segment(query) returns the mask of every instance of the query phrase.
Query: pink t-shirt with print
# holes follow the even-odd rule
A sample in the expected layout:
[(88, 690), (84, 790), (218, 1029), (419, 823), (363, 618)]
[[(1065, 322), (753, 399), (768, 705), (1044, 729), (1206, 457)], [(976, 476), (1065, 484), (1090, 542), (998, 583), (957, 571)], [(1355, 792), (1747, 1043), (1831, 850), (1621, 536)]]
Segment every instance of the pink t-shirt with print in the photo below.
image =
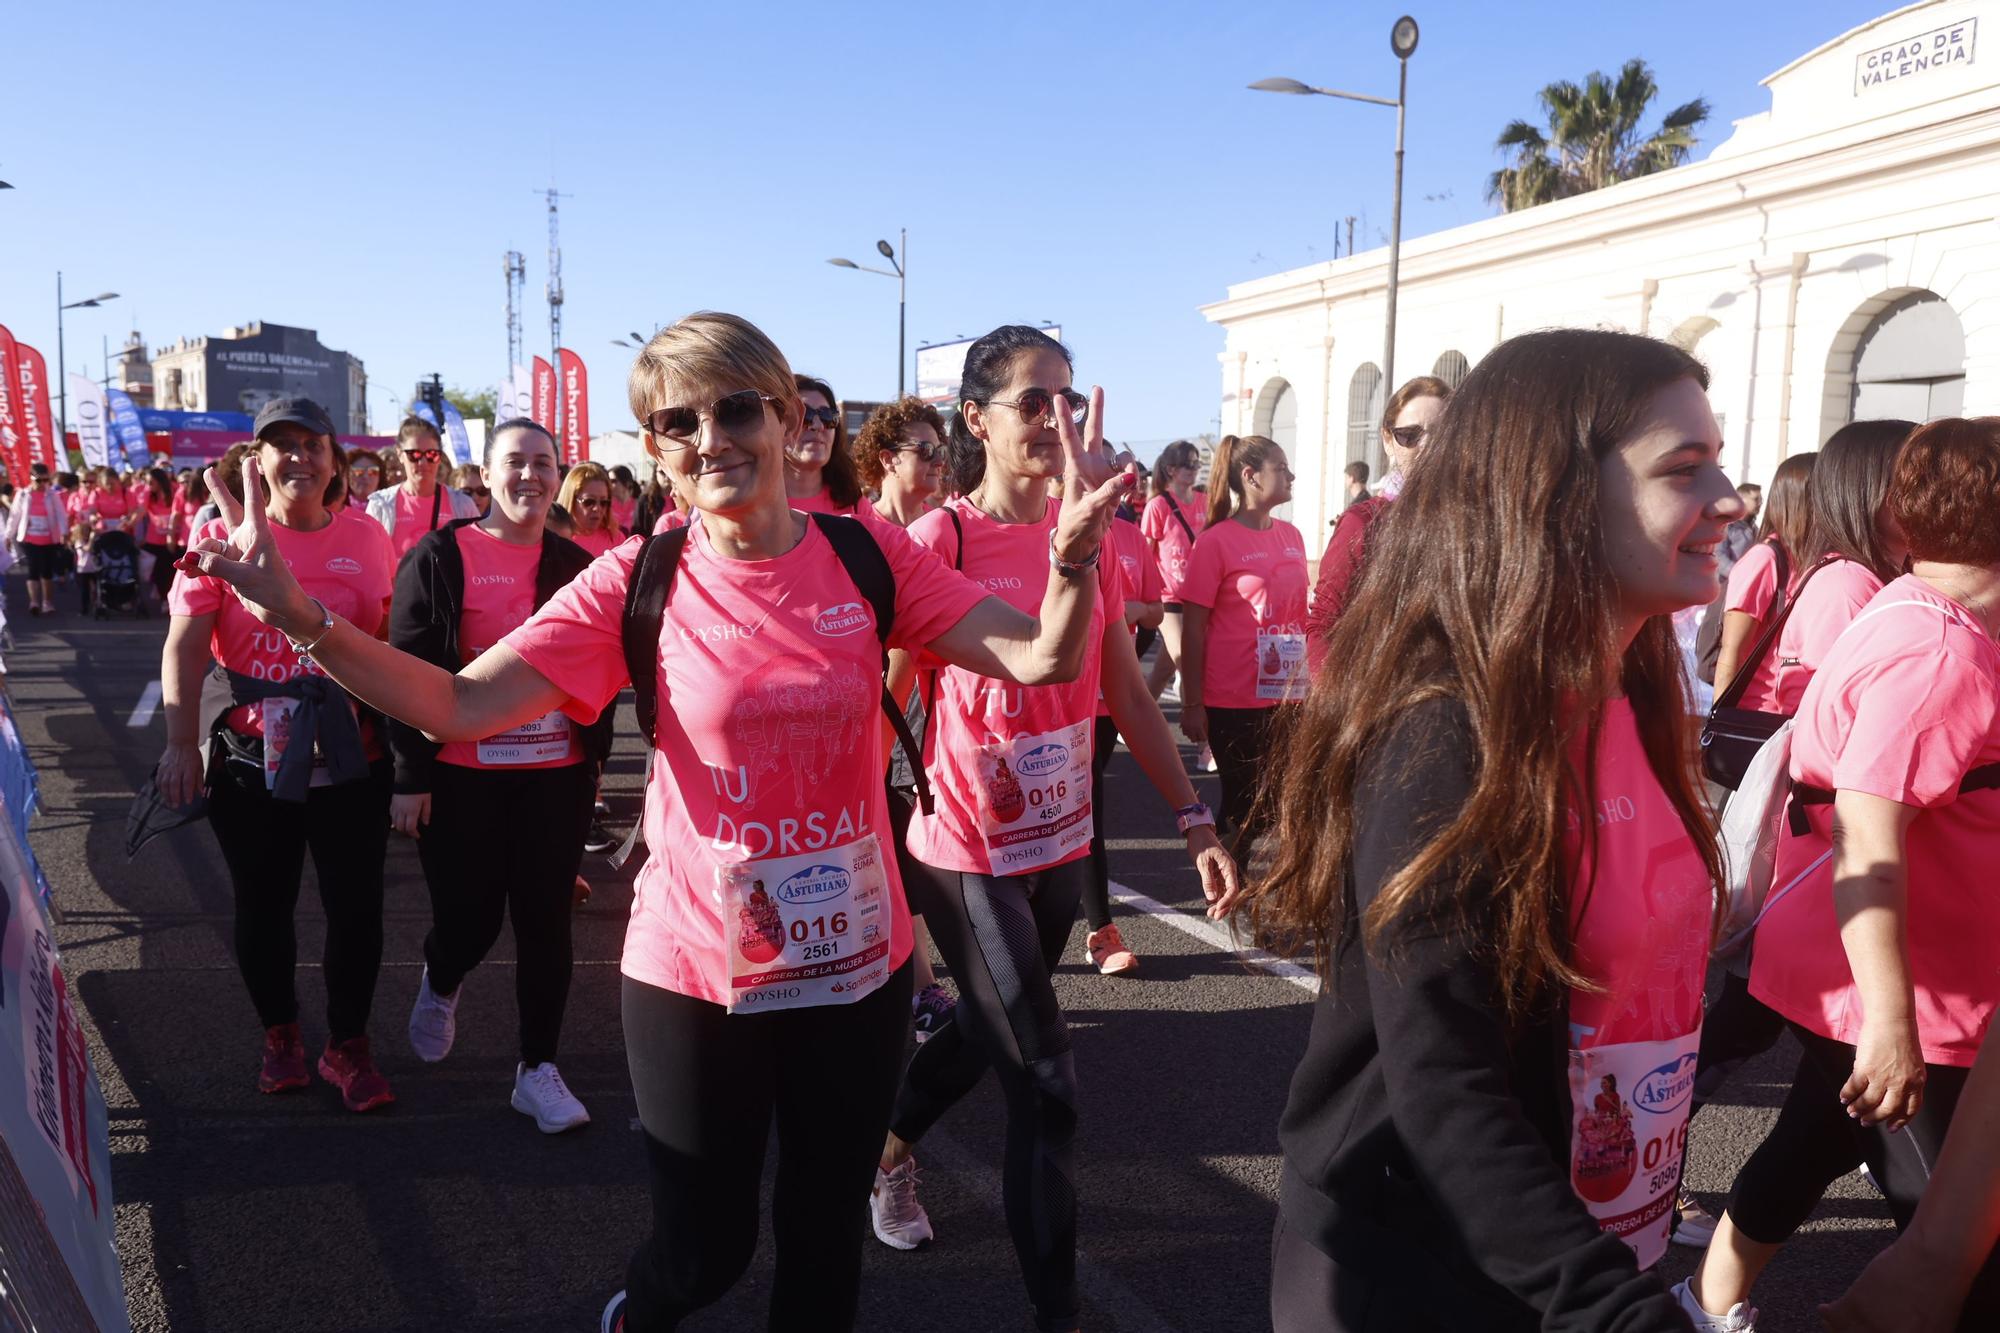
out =
[(571, 535), (570, 540), (585, 550), (594, 558), (601, 556), (626, 539), (620, 530), (612, 529), (601, 529), (597, 531), (586, 533), (579, 530)]
[(1273, 684), (1284, 679), (1279, 663), (1260, 661), (1260, 656), (1284, 655), (1295, 637), (1298, 665), (1303, 666), (1309, 582), (1302, 537), (1292, 523), (1274, 519), (1269, 529), (1255, 530), (1230, 518), (1205, 530), (1195, 544), (1180, 594), (1182, 602), (1210, 609), (1201, 701), (1205, 706), (1244, 709), (1270, 707), (1281, 701)]
[[(336, 513), (325, 527), (305, 533), (273, 522), (269, 527), (279, 552), (304, 591), (367, 634), (375, 634), (382, 624), (395, 570), (387, 536), (378, 523), (351, 513)], [(220, 579), (177, 570), (168, 597), (169, 614), (187, 616), (214, 615), (210, 654), (227, 669), (258, 679), (286, 681), (306, 672), (284, 634), (253, 617)], [(253, 704), (232, 709), (226, 724), (242, 735), (262, 735), (262, 712)], [(227, 536), (227, 523), (214, 518), (197, 530), (196, 540)], [(372, 758), (380, 752), (364, 713), (364, 732)]]
[[(464, 583), (460, 601), (459, 642), (463, 664), (468, 664), (528, 620), (532, 613), (543, 544), (523, 545), (506, 542), (473, 523), (452, 530), (463, 561)], [(500, 769), (508, 771), (569, 766), (582, 761), (583, 754), (572, 733), (562, 753), (542, 760), (496, 764), (481, 759), (482, 742), (448, 741), (438, 750), (437, 761), (465, 767)], [(561, 748), (561, 728), (554, 728), (552, 749)]]
[[(1123, 602), (1157, 603), (1163, 600), (1159, 571), (1145, 540), (1136, 523), (1119, 516), (1114, 518), (1111, 535), (1118, 566), (1121, 602), (1115, 603), (1111, 613), (1123, 616)], [(1095, 716), (1108, 718), (1109, 712), (1100, 687)], [(1135, 638), (1139, 630), (1133, 625), (1129, 630)]]
[[(1152, 498), (1142, 512), (1140, 523), (1142, 533), (1153, 545), (1161, 572), (1165, 600), (1177, 602), (1193, 543), (1182, 523), (1183, 518), (1197, 538), (1206, 526), (1206, 507), (1199, 495), (1190, 504), (1182, 505), (1165, 493)], [(1177, 508), (1181, 518), (1174, 517)]]
[(395, 503), (396, 515), (394, 532), (389, 534), (395, 560), (399, 562), (408, 551), (432, 529), (433, 504), (436, 505), (436, 526), (442, 529), (456, 519), (448, 496), (443, 496), (443, 486), (440, 482), (431, 496), (413, 496), (406, 487), (399, 485), (396, 490)]
[[(741, 561), (719, 558), (695, 523), (666, 607), (660, 650), (658, 743), (651, 756), (643, 822), (649, 857), (638, 874), (621, 967), (640, 982), (720, 1004), (729, 1003), (731, 988), (719, 886), (726, 866), (838, 847), (872, 834), (880, 840), (893, 903), (890, 966), (900, 966), (912, 946), (882, 779), (881, 655), (871, 612), (816, 525), (791, 551), (769, 560)], [(628, 681), (621, 639), (624, 599), (639, 543), (627, 542), (594, 563), (502, 641), (569, 697), (562, 710), (581, 724), (593, 721)], [(896, 611), (891, 646), (914, 649), (939, 637), (981, 600), (984, 593), (895, 530), (872, 529), (896, 579)]]
[[(1825, 790), (1862, 792), (1921, 809), (1905, 833), (1907, 943), (1920, 1045), (1926, 1062), (1963, 1067), (1971, 1065), (2000, 996), (2000, 893), (1995, 890), (1994, 867), (2000, 864), (2000, 789), (1957, 794), (1966, 771), (2000, 761), (2000, 649), (1964, 609), (1913, 576), (1903, 576), (1883, 589), (1832, 648), (1805, 693), (1793, 730), (1792, 778)], [(1805, 806), (1811, 832), (1799, 837), (1784, 829), (1772, 882), (1774, 896), (1758, 929), (1749, 988), (1759, 1000), (1810, 1030), (1851, 1045), (1857, 1042), (1864, 1012), (1839, 935), (1829, 859), (1780, 898), (1774, 897), (1831, 847), (1832, 806)]]
[(1815, 672), (1845, 628), (1883, 587), (1882, 582), (1867, 566), (1842, 558), (1817, 571), (1804, 586), (1773, 650), (1775, 711), (1794, 715)]
[(16, 499), (25, 511), (20, 528), (23, 544), (42, 546), (61, 544), (67, 537), (69, 522), (69, 506), (55, 487), (29, 487), (24, 498)]
[[(1002, 876), (1042, 870), (1086, 854), (1091, 834), (1089, 766), (1101, 671), (1102, 637), (1108, 607), (1116, 607), (1122, 584), (1115, 560), (1100, 560), (1083, 664), (1074, 682), (1024, 687), (946, 665), (938, 669), (933, 714), (925, 735), (925, 765), (934, 793), (935, 813), (913, 816), (906, 846), (919, 861), (944, 869)], [(945, 566), (958, 561), (971, 581), (1031, 616), (1038, 614), (1049, 576), (1049, 550), (1060, 504), (1052, 499), (1039, 523), (1001, 524), (961, 496), (915, 520), (908, 532), (913, 540), (935, 551)], [(965, 550), (961, 553), (949, 508), (964, 526)]]

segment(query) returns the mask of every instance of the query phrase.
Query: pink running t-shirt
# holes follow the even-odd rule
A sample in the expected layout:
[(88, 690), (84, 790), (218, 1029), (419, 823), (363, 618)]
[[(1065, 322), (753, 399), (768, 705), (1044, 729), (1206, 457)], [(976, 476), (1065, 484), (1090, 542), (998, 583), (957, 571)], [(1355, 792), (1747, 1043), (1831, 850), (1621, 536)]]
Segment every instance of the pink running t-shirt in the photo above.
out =
[(875, 517), (872, 506), (864, 499), (851, 506), (839, 506), (832, 501), (828, 489), (823, 485), (820, 490), (809, 496), (789, 498), (788, 503), (793, 510), (804, 512), (817, 512), (855, 517), (864, 517), (863, 511), (867, 511), (866, 517)]
[[(1746, 655), (1773, 611), (1778, 590), (1777, 559), (1774, 546), (1769, 542), (1758, 542), (1735, 563), (1729, 575), (1724, 595), (1724, 611), (1749, 615), (1758, 622), (1741, 647)], [(1774, 711), (1779, 707), (1775, 682), (1780, 654), (1778, 645), (1774, 642), (1754, 669), (1737, 706), (1760, 711)], [(1792, 570), (1787, 593), (1796, 587), (1798, 575), (1804, 571)]]
[[(1903, 576), (1883, 589), (1830, 651), (1806, 690), (1794, 725), (1791, 773), (1794, 781), (1831, 791), (1859, 791), (1920, 809), (1905, 833), (1907, 947), (1920, 1045), (1926, 1062), (1962, 1067), (1972, 1064), (2000, 996), (2000, 892), (1995, 892), (1994, 867), (2000, 863), (2000, 789), (1957, 794), (1968, 770), (2000, 761), (2000, 650), (1967, 611), (1914, 576)], [(1863, 1009), (1840, 938), (1830, 860), (1813, 866), (1831, 847), (1832, 805), (1806, 805), (1809, 834), (1782, 833), (1767, 912), (1757, 930), (1749, 989), (1764, 1004), (1814, 1032), (1850, 1045), (1860, 1037)]]
[[(1028, 687), (981, 676), (960, 667), (924, 662), (938, 669), (932, 717), (924, 738), (925, 765), (934, 793), (935, 813), (913, 816), (906, 845), (917, 860), (942, 869), (1003, 876), (1047, 869), (1086, 854), (1092, 832), (1090, 765), (1107, 606), (1116, 606), (1121, 586), (1116, 559), (1100, 559), (1084, 661), (1075, 681)], [(908, 534), (950, 566), (957, 560), (971, 581), (1031, 616), (1038, 616), (1050, 571), (1050, 543), (1060, 506), (1049, 500), (1042, 522), (1002, 525), (961, 496), (915, 520)], [(965, 550), (961, 553), (949, 508), (964, 526)]]
[(1882, 581), (1861, 563), (1840, 558), (1818, 571), (1806, 582), (1770, 656), (1774, 663), (1774, 711), (1795, 714), (1814, 673), (1844, 629), (1882, 588)]
[[(1123, 602), (1153, 603), (1164, 600), (1158, 567), (1144, 538), (1136, 523), (1119, 516), (1114, 518), (1111, 534), (1118, 565), (1121, 601), (1115, 602), (1109, 614), (1123, 616)], [(1100, 686), (1095, 715), (1101, 718), (1110, 715)], [(1135, 638), (1139, 630), (1136, 626), (1127, 626)]]
[(611, 513), (613, 522), (621, 535), (631, 535), (637, 503), (637, 499), (619, 499), (614, 497), (611, 503)]
[(444, 528), (456, 519), (449, 496), (443, 495), (444, 486), (441, 481), (431, 496), (412, 495), (407, 488), (399, 484), (395, 496), (395, 529), (389, 534), (395, 560), (399, 562), (408, 551), (432, 529), (433, 504), (436, 504), (437, 527)]
[[(462, 559), (464, 574), (458, 637), (462, 664), (468, 664), (531, 617), (543, 543), (524, 545), (506, 542), (474, 523), (452, 530)], [(436, 760), (465, 767), (513, 771), (571, 766), (584, 758), (568, 718), (557, 711), (499, 736), (475, 742), (449, 741), (440, 746)]]
[[(1198, 536), (1206, 526), (1206, 507), (1198, 496), (1191, 504), (1181, 505), (1168, 494), (1162, 493), (1149, 501), (1142, 513), (1140, 523), (1142, 533), (1153, 545), (1161, 572), (1165, 601), (1178, 602), (1193, 542), (1181, 520)], [(1177, 509), (1181, 518), (1174, 517)]]
[[(730, 1003), (731, 990), (726, 923), (718, 908), (723, 879), (743, 862), (834, 849), (873, 835), (879, 840), (893, 904), (889, 964), (899, 967), (912, 946), (883, 783), (881, 651), (871, 610), (814, 524), (791, 551), (767, 561), (726, 560), (713, 553), (700, 524), (694, 524), (666, 608), (660, 651), (658, 743), (651, 756), (643, 822), (648, 858), (638, 875), (622, 961), (623, 973), (643, 983), (720, 1004)], [(502, 641), (569, 697), (562, 710), (580, 724), (593, 721), (628, 681), (621, 638), (624, 598), (640, 543), (628, 541), (594, 563)], [(896, 578), (896, 613), (890, 646), (914, 649), (939, 637), (984, 598), (981, 590), (918, 548), (901, 530), (871, 529)]]
[(1305, 666), (1305, 630), (1309, 583), (1302, 537), (1293, 524), (1275, 519), (1268, 529), (1255, 530), (1230, 518), (1204, 530), (1193, 550), (1180, 592), (1183, 603), (1210, 608), (1201, 703), (1209, 707), (1252, 709), (1303, 698), (1310, 679)]
[(68, 506), (54, 486), (44, 488), (29, 487), (24, 498), (16, 499), (24, 511), (19, 529), (22, 535), (19, 540), (25, 544), (41, 546), (61, 544), (68, 536)]
[(570, 540), (588, 552), (594, 559), (602, 555), (626, 539), (621, 531), (609, 528), (586, 533), (579, 530), (572, 533)]
[[(269, 526), (278, 550), (304, 591), (322, 602), (328, 610), (372, 636), (381, 626), (392, 587), (394, 563), (385, 531), (373, 521), (351, 512), (332, 514), (329, 524), (313, 532), (299, 532), (274, 522)], [(306, 672), (284, 634), (254, 618), (220, 579), (177, 570), (168, 597), (169, 614), (184, 616), (214, 615), (210, 649), (212, 657), (227, 669), (261, 680), (289, 680)], [(262, 735), (262, 710), (255, 704), (236, 707), (227, 716), (227, 726), (243, 735)], [(197, 540), (226, 536), (229, 526), (220, 518), (205, 523), (195, 534)], [(371, 759), (381, 753), (367, 712), (362, 713), (363, 731)]]

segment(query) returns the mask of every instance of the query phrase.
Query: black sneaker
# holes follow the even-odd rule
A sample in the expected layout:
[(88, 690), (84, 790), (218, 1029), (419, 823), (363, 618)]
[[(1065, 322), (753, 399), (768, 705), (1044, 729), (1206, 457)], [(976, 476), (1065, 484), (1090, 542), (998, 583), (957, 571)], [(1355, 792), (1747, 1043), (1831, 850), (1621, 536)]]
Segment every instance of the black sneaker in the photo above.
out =
[(587, 829), (584, 844), (587, 853), (602, 853), (612, 850), (617, 844), (617, 840), (605, 826), (601, 819), (593, 818)]
[(934, 983), (920, 991), (913, 999), (913, 1017), (914, 1039), (920, 1044), (926, 1041), (952, 1019), (956, 1002), (941, 985)]

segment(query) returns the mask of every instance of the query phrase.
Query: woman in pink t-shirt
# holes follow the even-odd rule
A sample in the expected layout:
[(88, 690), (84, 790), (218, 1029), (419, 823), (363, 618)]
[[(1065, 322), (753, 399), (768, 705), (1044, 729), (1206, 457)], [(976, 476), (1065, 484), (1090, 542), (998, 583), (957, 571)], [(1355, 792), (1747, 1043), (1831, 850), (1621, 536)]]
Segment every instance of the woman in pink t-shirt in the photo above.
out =
[(1253, 818), (1253, 804), (1268, 763), (1280, 707), (1303, 700), (1310, 682), (1305, 660), (1308, 577), (1303, 539), (1294, 525), (1274, 517), (1274, 510), (1291, 499), (1293, 475), (1283, 450), (1270, 438), (1226, 436), (1216, 450), (1208, 522), (1195, 546), (1182, 587), (1184, 610), (1181, 729), (1193, 743), (1211, 744), (1220, 770), (1222, 827), (1230, 832), (1232, 853), (1246, 861), (1261, 827)]
[[(1746, 1299), (1755, 1278), (1816, 1204), (1828, 1183), (1866, 1161), (1900, 1228), (1908, 1226), (1936, 1161), (1969, 1067), (2000, 1003), (2000, 898), (1990, 887), (2000, 856), (2000, 522), (2000, 419), (1937, 421), (1918, 429), (1899, 450), (1890, 487), (1889, 507), (1908, 548), (1912, 571), (1889, 583), (1851, 622), (1826, 654), (1799, 705), (1792, 747), (1795, 811), (1780, 847), (1752, 964), (1750, 993), (1788, 1020), (1805, 1051), (1791, 1091), (1770, 1134), (1742, 1170), (1694, 1287), (1709, 1310)], [(1973, 1288), (1960, 1327), (1988, 1329), (2000, 1325), (2000, 1260), (1992, 1260)]]
[(638, 486), (636, 478), (628, 466), (620, 464), (609, 469), (612, 502), (611, 509), (613, 523), (622, 536), (635, 535), (635, 517), (638, 504)]
[[(170, 624), (162, 658), (162, 703), (169, 739), (154, 779), (164, 803), (179, 809), (205, 789), (209, 820), (229, 868), (234, 897), (235, 955), (265, 1031), (259, 1089), (271, 1094), (305, 1087), (308, 1075), (295, 986), (295, 911), (306, 853), (311, 851), (328, 934), (323, 962), (329, 1037), (317, 1068), (355, 1112), (394, 1101), (389, 1084), (373, 1065), (367, 1027), (382, 951), (383, 872), (392, 768), (376, 720), (233, 596), (223, 582), (184, 558), (169, 595)], [(268, 558), (290, 566), (288, 579), (372, 638), (383, 622), (393, 569), (387, 538), (377, 525), (331, 512), (324, 501), (339, 464), (333, 424), (321, 407), (307, 399), (280, 398), (259, 413), (253, 444), (242, 458), (242, 485), (255, 510)], [(202, 688), (211, 660), (227, 670), (232, 704), (212, 721), (202, 715)], [(213, 489), (225, 512), (242, 512), (237, 497), (218, 483)], [(196, 535), (214, 544), (231, 526), (217, 519)]]
[[(396, 770), (390, 821), (417, 841), (434, 916), (423, 946), (426, 965), (409, 1020), (410, 1046), (427, 1063), (442, 1060), (454, 1044), (461, 983), (497, 940), (504, 916), (512, 920), (520, 1054), (510, 1104), (550, 1134), (588, 1124), (590, 1117), (554, 1064), (572, 970), (571, 909), (598, 777), (612, 740), (610, 711), (586, 728), (554, 709), (520, 727), (473, 742), (435, 743), (401, 722), (390, 727)], [(584, 570), (593, 557), (580, 546), (544, 530), (558, 481), (558, 448), (546, 428), (515, 418), (489, 434), (479, 480), (493, 499), (486, 515), (424, 535), (399, 567), (388, 641), (403, 651), (454, 672), (478, 658)], [(495, 830), (534, 830), (531, 837), (499, 837)]]
[(573, 465), (563, 479), (557, 503), (569, 514), (573, 527), (569, 538), (594, 557), (604, 554), (626, 538), (611, 516), (611, 490), (609, 474), (601, 464), (586, 461)]
[(144, 519), (143, 550), (154, 558), (151, 574), (151, 583), (163, 608), (174, 577), (173, 560), (176, 554), (174, 535), (176, 508), (171, 475), (163, 468), (153, 468), (146, 475), (146, 485), (141, 502)]
[(1178, 669), (1182, 632), (1182, 608), (1179, 598), (1180, 585), (1193, 544), (1207, 520), (1207, 506), (1193, 489), (1202, 462), (1198, 447), (1180, 439), (1164, 448), (1151, 475), (1155, 491), (1140, 514), (1139, 525), (1162, 577), (1163, 617), (1160, 628), (1161, 649), (1148, 676), (1149, 689), (1158, 698), (1173, 680)]
[[(1051, 982), (1090, 874), (1094, 709), (1099, 690), (1135, 758), (1174, 811), (1212, 902), (1235, 876), (1138, 665), (1124, 621), (1116, 551), (1107, 540), (1086, 577), (1098, 587), (1079, 674), (1059, 684), (1014, 685), (978, 663), (927, 662), (925, 765), (936, 803), (911, 819), (908, 850), (929, 871), (909, 885), (960, 991), (960, 1018), (919, 1048), (905, 1073), (871, 1202), (875, 1234), (889, 1245), (908, 1250), (930, 1238), (930, 1223), (916, 1197), (913, 1146), (992, 1066), (1009, 1105), (1003, 1204), (1039, 1326), (1073, 1329), (1077, 1313), (1073, 1151), (1077, 1098), (1067, 1026)], [(1068, 350), (1042, 330), (1013, 324), (974, 341), (967, 353), (951, 432), (954, 460), (967, 492), (915, 522), (910, 535), (946, 563), (1024, 612), (1037, 605), (1037, 583), (1077, 498), (1068, 480), (1063, 501), (1050, 498), (1050, 483), (1076, 467), (1077, 448), (1103, 459), (1102, 396), (1074, 390)]]
[[(634, 647), (652, 662), (659, 709), (643, 815), (648, 857), (638, 875), (622, 963), (626, 1049), (652, 1182), (652, 1227), (602, 1325), (629, 1333), (666, 1327), (729, 1290), (757, 1247), (759, 1182), (774, 1118), (782, 1179), (773, 1223), (781, 1256), (771, 1302), (773, 1327), (850, 1328), (858, 1301), (863, 1204), (879, 1153), (908, 1027), (910, 933), (897, 864), (880, 845), (888, 835), (880, 704), (882, 648), (911, 648), (1027, 686), (1068, 679), (1083, 667), (1098, 606), (1093, 568), (1125, 479), (1104, 475), (1069, 428), (1058, 446), (1068, 463), (1062, 519), (1041, 545), (1037, 616), (988, 594), (886, 524), (839, 532), (875, 542), (894, 588), (893, 625), (883, 625), (832, 547), (835, 518), (794, 513), (784, 490), (784, 459), (801, 432), (802, 408), (789, 364), (761, 332), (737, 316), (700, 312), (659, 332), (635, 361), (629, 392), (651, 451), (696, 514), (662, 605), (658, 648)], [(235, 585), (239, 599), (357, 695), (444, 742), (494, 737), (559, 709), (579, 724), (596, 720), (628, 680), (624, 603), (641, 542), (616, 547), (457, 676), (396, 650), (323, 608), (294, 583), (254, 505), (250, 519), (198, 551), (202, 569)]]
[(53, 614), (53, 583), (60, 571), (60, 561), (69, 529), (68, 506), (54, 486), (52, 476), (46, 464), (36, 463), (31, 466), (29, 487), (17, 495), (12, 513), (12, 539), (22, 548), (26, 566), (26, 579), (31, 615)]
[(788, 450), (786, 458), (786, 490), (794, 509), (804, 512), (819, 512), (859, 516), (868, 508), (853, 458), (844, 417), (830, 384), (821, 379), (801, 374), (794, 377), (805, 412), (805, 426), (797, 443)]
[[(1740, 557), (1729, 573), (1723, 601), (1723, 617), (1713, 683), (1717, 694), (1727, 689), (1746, 653), (1775, 611), (1792, 596), (1813, 556), (1808, 542), (1811, 513), (1810, 483), (1817, 454), (1809, 452), (1785, 459), (1775, 472), (1762, 511), (1757, 543)], [(1754, 711), (1778, 711), (1775, 684), (1778, 654), (1768, 650), (1754, 667), (1736, 706)]]
[(116, 471), (108, 467), (101, 467), (90, 474), (96, 483), (85, 512), (95, 515), (97, 531), (131, 531), (139, 520), (140, 512)]
[(400, 423), (394, 455), (404, 475), (400, 481), (377, 490), (368, 497), (365, 512), (389, 534), (393, 553), (398, 561), (423, 535), (456, 519), (478, 517), (478, 507), (471, 497), (445, 484), (442, 473), (446, 465), (443, 444), (436, 426), (422, 417), (408, 416)]

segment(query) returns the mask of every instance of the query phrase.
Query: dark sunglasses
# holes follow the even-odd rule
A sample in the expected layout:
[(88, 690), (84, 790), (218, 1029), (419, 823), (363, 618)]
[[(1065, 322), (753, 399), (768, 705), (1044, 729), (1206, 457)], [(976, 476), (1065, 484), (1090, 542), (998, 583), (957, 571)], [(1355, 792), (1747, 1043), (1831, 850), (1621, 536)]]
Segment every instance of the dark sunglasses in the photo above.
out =
[(1426, 437), (1428, 428), (1424, 426), (1393, 427), (1390, 432), (1393, 439), (1402, 447), (1412, 449), (1419, 447)]
[(903, 442), (893, 447), (892, 452), (906, 452), (914, 454), (922, 463), (929, 463), (936, 461), (945, 454), (945, 446), (932, 442)]
[(484, 487), (476, 487), (472, 488), (468, 488), (467, 493), (476, 499), (483, 500), (489, 498), (489, 490)]
[(829, 428), (833, 428), (839, 418), (839, 413), (837, 409), (832, 407), (814, 408), (809, 407), (804, 409), (803, 423), (808, 426), (816, 422)]
[(667, 407), (658, 409), (643, 418), (643, 423), (652, 434), (669, 441), (677, 447), (692, 447), (696, 442), (701, 416), (708, 415), (721, 430), (734, 435), (753, 429), (764, 420), (764, 404), (781, 401), (774, 396), (750, 388), (720, 397), (707, 407)]
[(1063, 389), (1054, 393), (1038, 388), (1026, 389), (1015, 401), (993, 400), (986, 405), (1016, 407), (1028, 421), (1044, 421), (1048, 419), (1056, 397), (1064, 400), (1068, 406), (1068, 413), (1074, 423), (1080, 425), (1085, 421), (1088, 407), (1088, 397), (1073, 389)]
[(426, 461), (440, 458), (441, 451), (436, 448), (406, 448), (402, 451), (411, 461)]
[(609, 507), (609, 501), (603, 499), (589, 498), (579, 498), (572, 507), (578, 509), (603, 509)]

